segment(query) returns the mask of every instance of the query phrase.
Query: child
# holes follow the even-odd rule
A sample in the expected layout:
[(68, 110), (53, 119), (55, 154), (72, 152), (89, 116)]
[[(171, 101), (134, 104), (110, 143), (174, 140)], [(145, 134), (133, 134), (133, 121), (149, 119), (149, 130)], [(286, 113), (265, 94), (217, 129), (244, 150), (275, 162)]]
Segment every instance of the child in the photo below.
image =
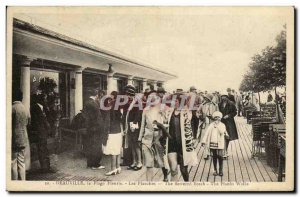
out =
[[(221, 122), (222, 114), (221, 112), (217, 111), (212, 114), (212, 117), (214, 121), (209, 125), (205, 134), (201, 142), (203, 146), (207, 145), (211, 151), (213, 162), (214, 167), (214, 171), (213, 175), (215, 176), (220, 175), (218, 176), (223, 176), (223, 158), (225, 147), (225, 138), (229, 137), (228, 133), (227, 133), (225, 125)], [(219, 163), (219, 172), (218, 174), (217, 167), (217, 160)]]

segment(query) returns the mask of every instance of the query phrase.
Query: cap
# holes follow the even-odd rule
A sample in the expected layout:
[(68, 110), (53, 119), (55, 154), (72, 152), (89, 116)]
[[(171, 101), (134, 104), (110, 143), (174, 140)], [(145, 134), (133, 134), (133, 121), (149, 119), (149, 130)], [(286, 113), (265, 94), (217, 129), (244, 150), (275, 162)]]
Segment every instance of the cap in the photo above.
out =
[(213, 118), (217, 118), (216, 117), (222, 118), (223, 116), (221, 112), (219, 111), (215, 111), (212, 115)]

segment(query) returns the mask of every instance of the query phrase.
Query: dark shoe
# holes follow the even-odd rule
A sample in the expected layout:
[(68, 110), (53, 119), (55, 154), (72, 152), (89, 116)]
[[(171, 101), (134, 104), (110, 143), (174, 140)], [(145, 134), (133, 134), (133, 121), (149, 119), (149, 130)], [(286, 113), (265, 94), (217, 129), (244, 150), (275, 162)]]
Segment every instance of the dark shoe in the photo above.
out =
[(223, 176), (223, 172), (219, 172), (219, 176)]
[(57, 170), (50, 168), (46, 169), (41, 169), (41, 173), (56, 173), (57, 171)]
[(141, 170), (143, 166), (142, 165), (140, 166), (136, 166), (135, 165), (134, 170), (137, 171)]
[(137, 165), (131, 165), (126, 168), (129, 170), (134, 170), (136, 166)]
[(207, 156), (203, 159), (205, 160), (209, 160), (209, 156)]

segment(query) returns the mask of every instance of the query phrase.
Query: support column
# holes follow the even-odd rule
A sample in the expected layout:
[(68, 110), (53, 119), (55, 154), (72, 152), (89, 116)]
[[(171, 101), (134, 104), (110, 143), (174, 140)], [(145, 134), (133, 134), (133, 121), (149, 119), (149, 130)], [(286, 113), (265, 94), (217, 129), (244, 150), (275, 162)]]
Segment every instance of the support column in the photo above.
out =
[(127, 85), (131, 85), (134, 86), (134, 81), (133, 80), (134, 76), (128, 76), (128, 81)]
[(143, 79), (143, 91), (144, 93), (146, 89), (149, 88), (147, 84), (147, 79)]
[(27, 109), (31, 108), (30, 107), (30, 65), (33, 60), (32, 58), (26, 58), (22, 60), (21, 65), (21, 69), (20, 86), (21, 90), (23, 94), (23, 98), (22, 102)]
[(155, 90), (157, 90), (157, 81), (153, 81), (152, 85), (153, 84), (154, 91)]
[(85, 68), (81, 68), (77, 70), (76, 69), (75, 80), (75, 115), (79, 113), (83, 108), (83, 91), (82, 76), (82, 72), (84, 69)]
[(109, 73), (107, 76), (107, 94), (109, 94), (113, 91), (117, 91), (117, 81), (113, 78), (114, 74), (114, 71), (113, 73)]

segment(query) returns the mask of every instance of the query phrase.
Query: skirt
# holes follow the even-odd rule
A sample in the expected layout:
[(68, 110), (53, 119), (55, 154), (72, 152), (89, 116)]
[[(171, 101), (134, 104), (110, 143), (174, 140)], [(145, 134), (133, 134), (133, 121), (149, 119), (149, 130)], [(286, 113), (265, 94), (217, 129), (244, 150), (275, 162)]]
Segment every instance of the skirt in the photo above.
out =
[(118, 134), (109, 134), (106, 146), (103, 145), (103, 153), (106, 155), (120, 155), (122, 146), (122, 134), (120, 133), (116, 133)]

